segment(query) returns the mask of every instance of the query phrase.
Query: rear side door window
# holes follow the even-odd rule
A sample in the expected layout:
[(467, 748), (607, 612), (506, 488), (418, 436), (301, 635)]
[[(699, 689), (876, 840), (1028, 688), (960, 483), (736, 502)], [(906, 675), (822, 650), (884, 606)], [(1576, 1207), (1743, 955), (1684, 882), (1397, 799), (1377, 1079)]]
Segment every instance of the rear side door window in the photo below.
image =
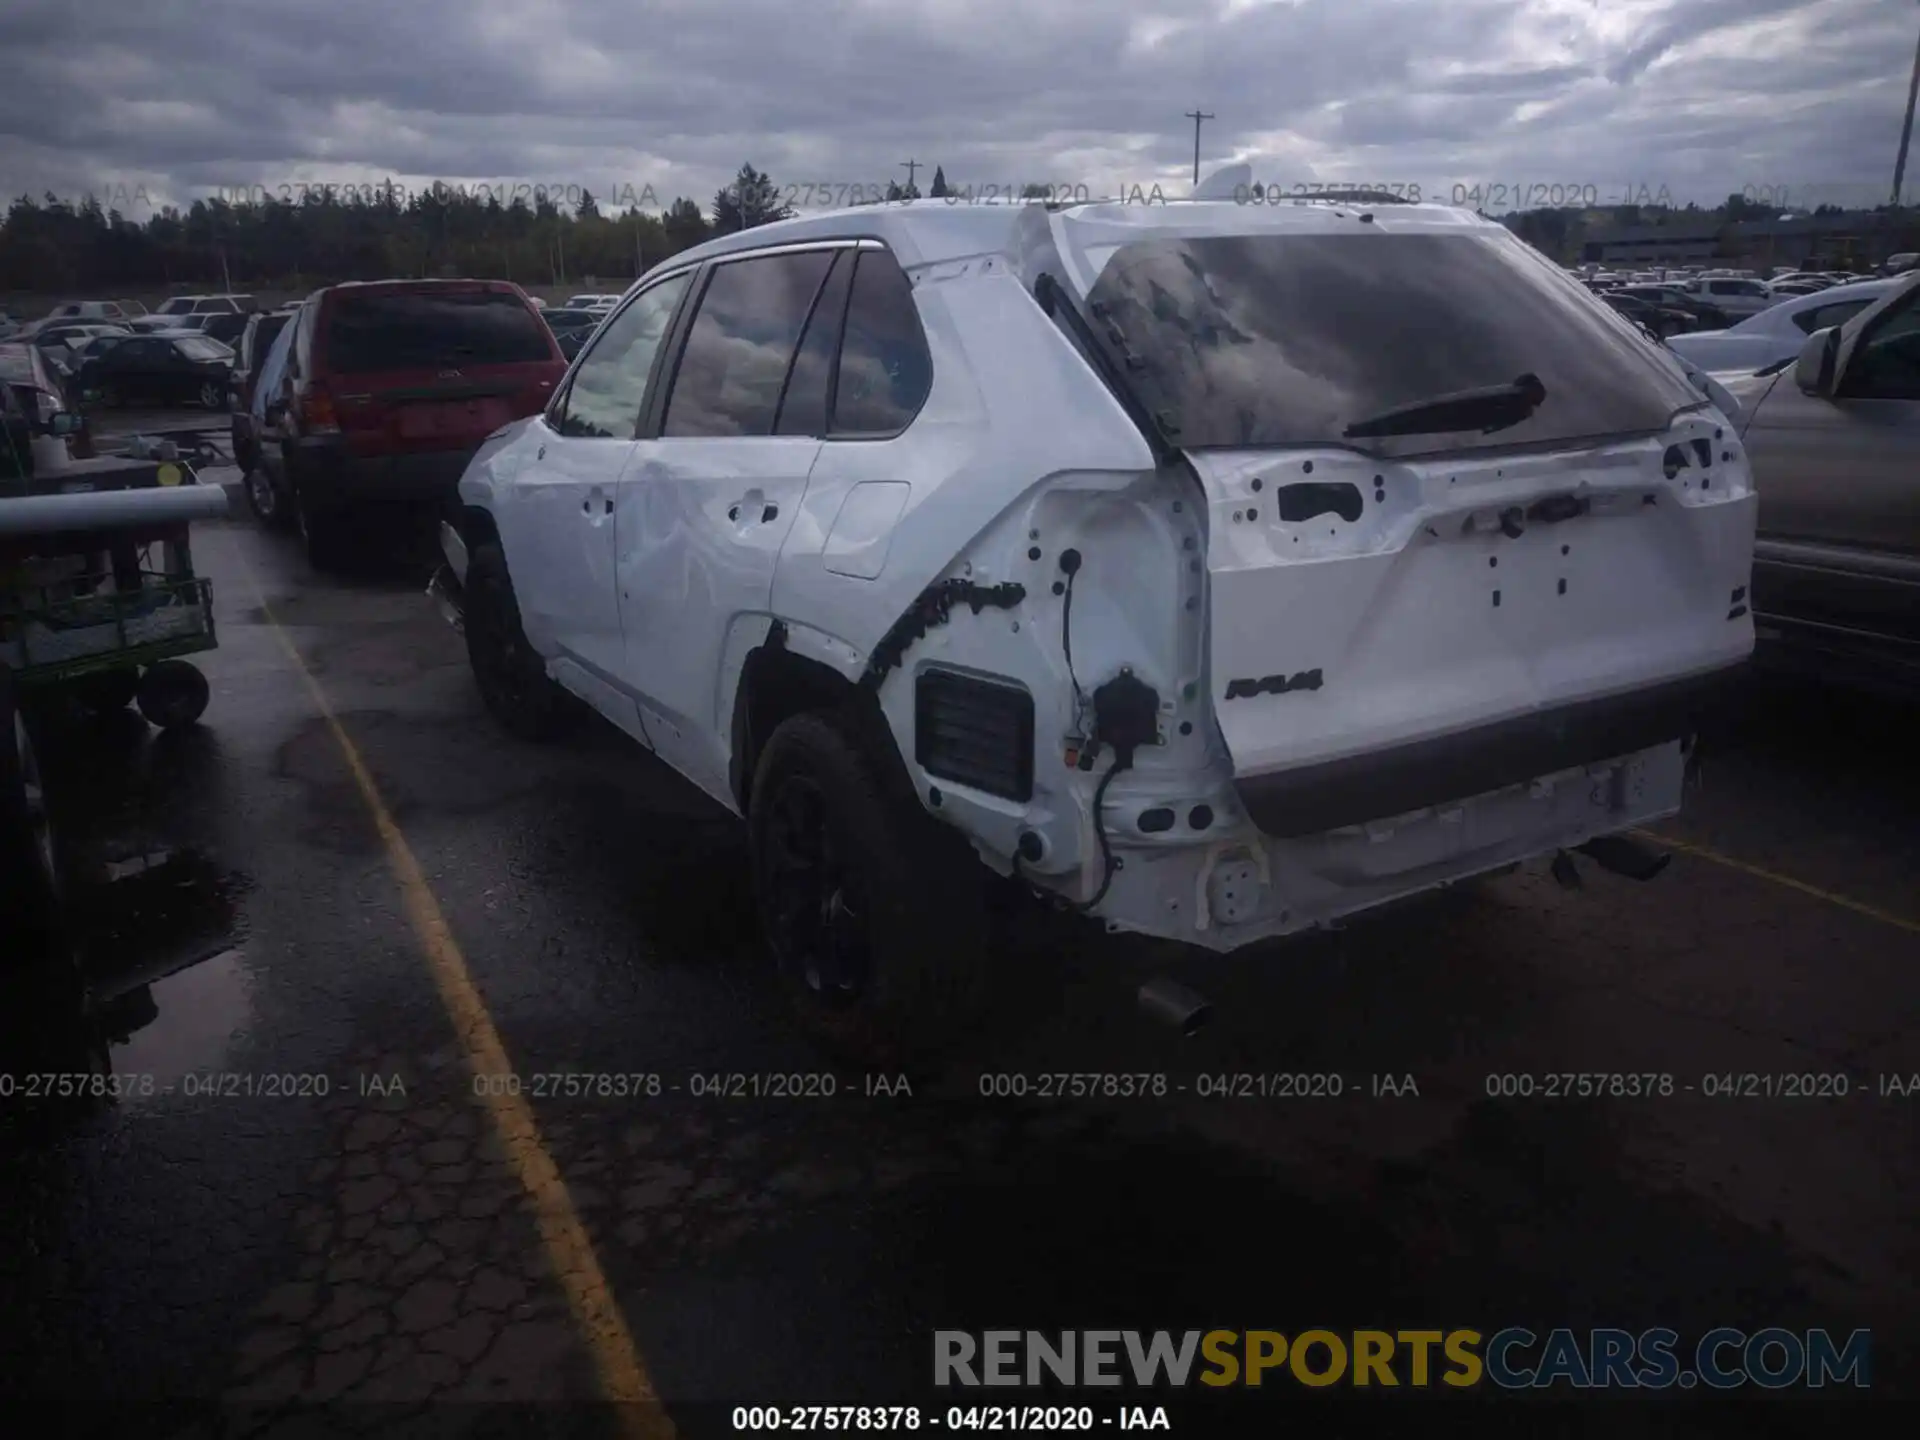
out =
[(672, 382), (661, 432), (665, 438), (774, 435), (782, 395), (801, 334), (834, 258), (831, 249), (762, 256), (716, 264), (702, 296)]
[(673, 275), (640, 294), (597, 334), (548, 418), (557, 433), (571, 437), (633, 439), (655, 360), (692, 275)]
[(909, 425), (930, 393), (932, 373), (931, 357), (907, 276), (891, 254), (883, 250), (859, 251), (848, 303), (832, 400), (830, 434), (837, 437), (897, 435)]

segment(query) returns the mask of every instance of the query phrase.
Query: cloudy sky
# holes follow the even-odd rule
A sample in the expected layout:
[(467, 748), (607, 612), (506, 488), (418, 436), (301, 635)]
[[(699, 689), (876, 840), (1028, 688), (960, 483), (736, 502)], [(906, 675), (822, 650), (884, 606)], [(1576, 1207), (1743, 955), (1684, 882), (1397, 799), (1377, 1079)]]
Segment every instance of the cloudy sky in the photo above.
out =
[[(1664, 186), (1680, 200), (1785, 190), (1787, 204), (1876, 203), (1887, 198), (1920, 19), (1910, 0), (89, 0), (8, 0), (0, 9), (0, 182), (6, 194), (97, 195), (139, 220), (152, 206), (221, 191), (374, 181), (574, 187), (650, 209), (686, 193), (704, 204), (743, 160), (817, 201), (906, 176), (903, 160), (942, 165), (952, 185), (1038, 181), (1101, 195), (1158, 183), (1174, 194), (1189, 184), (1195, 107), (1214, 113), (1202, 135), (1203, 167), (1243, 159), (1266, 181), (1419, 184), (1428, 197), (1462, 186), (1556, 186), (1609, 203)], [(1920, 154), (1914, 157), (1906, 194), (1920, 193)]]

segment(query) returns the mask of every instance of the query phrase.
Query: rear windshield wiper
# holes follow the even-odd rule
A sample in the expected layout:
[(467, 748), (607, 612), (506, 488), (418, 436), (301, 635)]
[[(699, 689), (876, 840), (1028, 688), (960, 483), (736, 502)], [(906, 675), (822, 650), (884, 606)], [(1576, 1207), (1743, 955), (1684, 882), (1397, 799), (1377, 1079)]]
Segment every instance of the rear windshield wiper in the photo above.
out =
[(1449, 393), (1380, 413), (1348, 425), (1343, 433), (1347, 439), (1419, 434), (1450, 433), (1474, 430), (1490, 433), (1516, 425), (1530, 417), (1548, 395), (1537, 376), (1529, 372), (1509, 383)]

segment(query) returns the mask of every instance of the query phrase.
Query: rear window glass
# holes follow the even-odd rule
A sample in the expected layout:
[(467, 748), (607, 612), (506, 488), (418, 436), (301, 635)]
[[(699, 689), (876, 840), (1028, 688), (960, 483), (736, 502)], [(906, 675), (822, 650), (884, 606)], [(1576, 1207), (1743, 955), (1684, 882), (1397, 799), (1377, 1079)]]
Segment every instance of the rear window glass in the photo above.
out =
[(327, 367), (341, 373), (533, 363), (552, 359), (551, 343), (544, 325), (517, 296), (499, 292), (447, 292), (417, 291), (374, 294), (336, 293), (325, 325)]
[[(1101, 272), (1086, 300), (1096, 322), (1126, 354), (1131, 381), (1182, 448), (1332, 445), (1397, 455), (1561, 442), (1656, 430), (1700, 398), (1603, 304), (1511, 236), (1363, 231), (1344, 234), (1213, 236), (1150, 241), (1121, 247)], [(1526, 419), (1490, 434), (1470, 429), (1349, 440), (1343, 432), (1363, 419), (1466, 390), (1510, 384), (1528, 373), (1539, 378), (1546, 397)]]

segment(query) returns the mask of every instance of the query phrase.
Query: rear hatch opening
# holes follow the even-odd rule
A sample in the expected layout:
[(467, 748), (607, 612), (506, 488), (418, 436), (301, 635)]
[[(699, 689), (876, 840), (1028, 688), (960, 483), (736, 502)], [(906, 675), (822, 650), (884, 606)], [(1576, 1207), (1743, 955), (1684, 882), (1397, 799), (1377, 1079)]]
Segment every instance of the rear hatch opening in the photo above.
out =
[(1047, 217), (1069, 273), (1090, 278), (1082, 305), (1161, 444), (1182, 454), (1207, 498), (1210, 695), (1244, 802), (1269, 834), (1300, 835), (1376, 819), (1683, 739), (1714, 676), (1748, 657), (1754, 638), (1746, 604), (1756, 504), (1745, 454), (1729, 426), (1651, 345), (1506, 230), (1450, 211), (1385, 213), (1364, 226), (1335, 210), (1280, 219), (1218, 208), (1161, 225), (1063, 213)]

